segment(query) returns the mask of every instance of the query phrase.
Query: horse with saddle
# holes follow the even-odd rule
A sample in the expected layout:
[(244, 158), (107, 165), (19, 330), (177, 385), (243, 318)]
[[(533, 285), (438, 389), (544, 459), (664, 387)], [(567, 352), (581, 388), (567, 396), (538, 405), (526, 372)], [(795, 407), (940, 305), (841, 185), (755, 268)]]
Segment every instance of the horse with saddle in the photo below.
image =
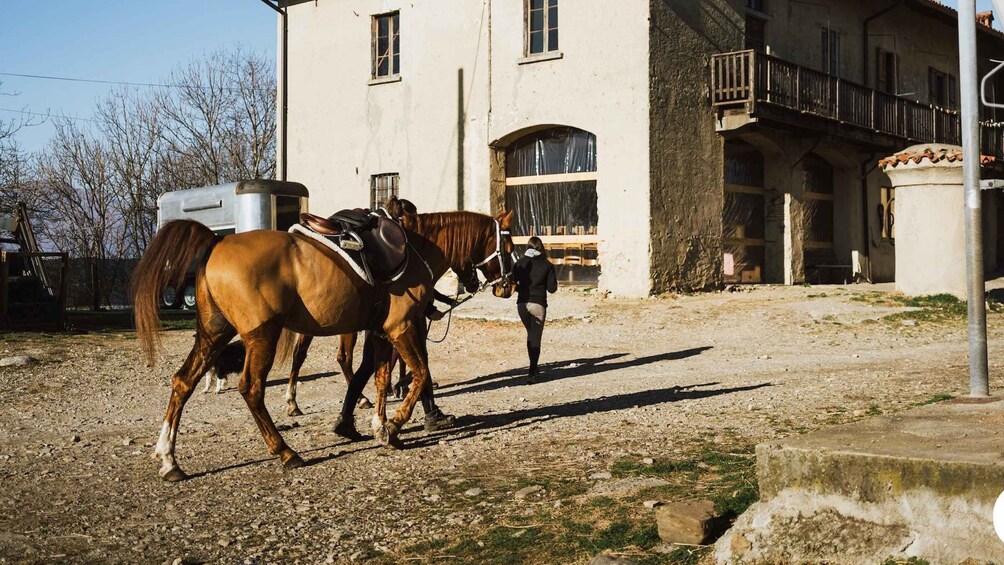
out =
[[(265, 378), (276, 360), (285, 360), (297, 336), (346, 335), (370, 329), (387, 337), (374, 343), (376, 394), (372, 425), (375, 438), (384, 445), (400, 446), (399, 432), (411, 416), (414, 406), (430, 375), (424, 353), (424, 334), (418, 327), (439, 278), (451, 269), (464, 281), (475, 281), (479, 271), (496, 297), (507, 298), (514, 292), (510, 211), (493, 216), (470, 212), (408, 214), (395, 221), (387, 215), (348, 209), (327, 219), (308, 215), (288, 232), (256, 231), (220, 236), (193, 220), (177, 220), (162, 226), (139, 263), (133, 283), (134, 314), (141, 347), (152, 366), (159, 348), (160, 324), (158, 303), (160, 288), (184, 276), (190, 263), (198, 266), (196, 281), (197, 327), (195, 342), (186, 360), (172, 378), (172, 390), (154, 457), (161, 461), (160, 476), (172, 482), (186, 478), (176, 460), (175, 449), (182, 411), (196, 384), (236, 334), (245, 343), (246, 359), (237, 385), (270, 451), (288, 468), (302, 466), (304, 460), (284, 442), (264, 404)], [(385, 415), (392, 347), (413, 372), (413, 384), (392, 418)]]

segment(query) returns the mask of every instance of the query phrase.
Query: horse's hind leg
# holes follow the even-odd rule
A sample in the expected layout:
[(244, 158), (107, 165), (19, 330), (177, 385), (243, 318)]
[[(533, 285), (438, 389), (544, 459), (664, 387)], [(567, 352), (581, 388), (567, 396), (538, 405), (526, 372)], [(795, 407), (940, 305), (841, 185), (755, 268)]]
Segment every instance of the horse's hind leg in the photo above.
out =
[[(357, 341), (358, 333), (354, 332), (340, 335), (339, 348), (337, 356), (337, 360), (347, 385), (351, 385), (352, 378), (354, 377), (354, 372), (352, 368), (353, 358), (353, 352)], [(374, 407), (371, 401), (361, 394), (356, 404), (358, 408), (367, 409)]]
[(307, 352), (312, 342), (313, 337), (301, 334), (297, 336), (292, 359), (292, 367), (289, 378), (286, 395), (287, 407), (287, 414), (290, 416), (299, 416), (303, 414), (296, 401), (297, 381), (299, 373), (306, 358)]
[(241, 335), (247, 350), (244, 368), (238, 386), (238, 390), (244, 398), (255, 422), (259, 428), (270, 453), (278, 456), (285, 467), (292, 468), (303, 466), (303, 461), (298, 454), (286, 445), (268, 412), (264, 400), (266, 378), (274, 361), (276, 348), (282, 328), (276, 323), (266, 323), (245, 335)]
[(195, 343), (187, 359), (172, 379), (172, 392), (158, 442), (153, 457), (161, 459), (162, 463), (159, 473), (164, 480), (175, 482), (187, 478), (175, 460), (175, 447), (180, 420), (183, 408), (199, 380), (236, 332), (226, 321), (219, 317), (211, 317), (207, 320), (200, 320)]

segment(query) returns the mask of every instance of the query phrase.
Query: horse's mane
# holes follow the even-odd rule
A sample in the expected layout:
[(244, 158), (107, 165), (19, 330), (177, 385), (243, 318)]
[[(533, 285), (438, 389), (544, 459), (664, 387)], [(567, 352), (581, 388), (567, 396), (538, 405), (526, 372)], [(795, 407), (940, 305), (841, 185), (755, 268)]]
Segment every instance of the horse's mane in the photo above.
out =
[(440, 248), (451, 265), (460, 265), (471, 259), (471, 253), (478, 249), (484, 249), (487, 245), (491, 225), (493, 218), (484, 214), (466, 211), (455, 211), (406, 215), (401, 218), (404, 227), (429, 239)]

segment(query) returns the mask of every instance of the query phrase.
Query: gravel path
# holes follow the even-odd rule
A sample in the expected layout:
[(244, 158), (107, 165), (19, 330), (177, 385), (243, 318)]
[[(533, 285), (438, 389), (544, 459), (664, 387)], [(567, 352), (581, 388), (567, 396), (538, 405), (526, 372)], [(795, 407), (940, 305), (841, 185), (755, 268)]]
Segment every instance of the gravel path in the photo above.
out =
[[(874, 288), (856, 287), (763, 287), (748, 291), (643, 299), (605, 299), (584, 291), (562, 290), (552, 302), (542, 359), (545, 382), (526, 387), (523, 336), (512, 302), (479, 296), (454, 317), (448, 340), (429, 349), (441, 407), (461, 417), (458, 430), (428, 435), (420, 429), (421, 408), (403, 437), (409, 447), (400, 453), (378, 448), (372, 441), (348, 444), (329, 431), (345, 385), (334, 377), (336, 339), (317, 339), (304, 368), (298, 399), (305, 416), (287, 418), (283, 398), (285, 368), (274, 370), (265, 401), (288, 443), (310, 463), (306, 468), (286, 472), (270, 457), (241, 397), (231, 388), (220, 395), (196, 393), (184, 411), (178, 446), (178, 463), (194, 478), (182, 484), (163, 484), (151, 455), (169, 395), (169, 377), (192, 345), (191, 331), (168, 331), (160, 365), (145, 369), (131, 333), (3, 336), (0, 356), (29, 355), (42, 361), (34, 366), (0, 368), (0, 473), (5, 493), (0, 498), (0, 563), (33, 562), (345, 562), (392, 556), (414, 542), (452, 538), (506, 515), (518, 515), (547, 502), (513, 497), (529, 478), (573, 475), (601, 490), (633, 487), (603, 483), (602, 473), (622, 457), (657, 457), (678, 452), (697, 440), (757, 442), (876, 413), (907, 408), (940, 393), (965, 394), (968, 381), (964, 322), (886, 321), (881, 317), (909, 309), (874, 305)], [(1004, 385), (994, 352), (1004, 343), (1004, 315), (990, 317), (991, 389)], [(446, 324), (434, 324), (430, 336), (440, 338)]]

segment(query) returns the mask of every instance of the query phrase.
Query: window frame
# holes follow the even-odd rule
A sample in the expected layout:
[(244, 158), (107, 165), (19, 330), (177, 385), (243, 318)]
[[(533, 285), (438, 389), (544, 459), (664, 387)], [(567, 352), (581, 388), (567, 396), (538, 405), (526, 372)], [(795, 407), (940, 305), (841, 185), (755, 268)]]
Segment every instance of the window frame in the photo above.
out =
[[(944, 72), (932, 66), (929, 69), (929, 98), (930, 104), (951, 110), (959, 110), (959, 85), (956, 76), (948, 72)], [(938, 82), (939, 78), (941, 81), (940, 88)]]
[[(389, 172), (370, 175), (370, 209), (375, 210), (385, 205), (387, 201), (390, 197), (397, 197), (400, 193), (400, 173), (396, 172)], [(389, 179), (389, 186), (384, 186), (378, 187), (378, 184), (385, 179)], [(378, 198), (378, 189), (387, 192), (380, 198)]]
[[(558, 0), (540, 0), (542, 4), (542, 26), (540, 30), (542, 37), (542, 51), (532, 51), (532, 35), (534, 31), (532, 24), (532, 0), (524, 0), (524, 47), (523, 52), (524, 58), (532, 59), (543, 58), (560, 58), (560, 39), (559, 24), (550, 25), (550, 14), (552, 7), (557, 17), (559, 8)], [(554, 41), (557, 45), (551, 46), (550, 33), (553, 29), (554, 33)], [(556, 18), (560, 23), (560, 17)]]
[(839, 78), (841, 69), (841, 32), (837, 29), (821, 26), (821, 45), (821, 56), (822, 60), (821, 69), (827, 75)]
[[(371, 82), (387, 82), (399, 80), (400, 74), (400, 9), (372, 15), (371, 20)], [(380, 67), (382, 60), (379, 50), (380, 37), (379, 33), (380, 21), (387, 18), (388, 24), (387, 46), (388, 52), (384, 57), (387, 61), (387, 70), (385, 74), (380, 74)]]

